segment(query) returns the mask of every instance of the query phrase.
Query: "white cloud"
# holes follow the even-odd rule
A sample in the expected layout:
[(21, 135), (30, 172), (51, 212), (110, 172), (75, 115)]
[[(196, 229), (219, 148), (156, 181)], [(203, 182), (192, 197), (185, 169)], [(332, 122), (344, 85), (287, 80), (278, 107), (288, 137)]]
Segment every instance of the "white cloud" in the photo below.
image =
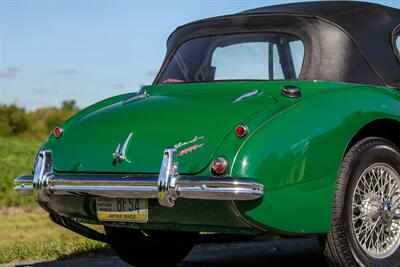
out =
[(10, 68), (6, 68), (0, 69), (0, 79), (3, 78), (13, 78), (18, 74), (16, 73), (20, 70), (18, 68), (12, 67), (8, 67)]

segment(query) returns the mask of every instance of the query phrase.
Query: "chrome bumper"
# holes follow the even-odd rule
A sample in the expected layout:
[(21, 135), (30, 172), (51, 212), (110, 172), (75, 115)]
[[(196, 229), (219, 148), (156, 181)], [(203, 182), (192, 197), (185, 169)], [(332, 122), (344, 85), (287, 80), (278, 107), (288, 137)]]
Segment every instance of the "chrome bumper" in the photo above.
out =
[(263, 196), (263, 185), (251, 179), (239, 179), (224, 177), (191, 177), (179, 176), (175, 150), (174, 148), (167, 148), (164, 153), (163, 160), (159, 176), (59, 176), (53, 174), (52, 157), (51, 151), (41, 151), (39, 154), (34, 176), (21, 176), (15, 179), (15, 190), (23, 195), (34, 195), (37, 201), (44, 202), (48, 202), (51, 195), (57, 195), (61, 196), (70, 195), (85, 195), (97, 197), (122, 198), (158, 198), (160, 205), (173, 208), (176, 198), (219, 200), (253, 200)]

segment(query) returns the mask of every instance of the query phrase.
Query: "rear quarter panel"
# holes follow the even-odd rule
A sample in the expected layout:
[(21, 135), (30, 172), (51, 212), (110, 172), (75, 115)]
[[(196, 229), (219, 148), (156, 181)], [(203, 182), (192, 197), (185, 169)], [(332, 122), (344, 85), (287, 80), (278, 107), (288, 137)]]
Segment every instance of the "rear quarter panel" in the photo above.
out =
[[(269, 119), (250, 132), (249, 136), (239, 149), (233, 161), (231, 175), (235, 177), (247, 177), (256, 179), (264, 184), (264, 198), (259, 206), (245, 213), (245, 218), (256, 227), (263, 227), (290, 234), (310, 234), (325, 233), (329, 231), (334, 194), (337, 176), (346, 149), (352, 138), (363, 126), (375, 120), (384, 118), (389, 119), (399, 120), (400, 116), (399, 94), (394, 89), (388, 88), (365, 86), (355, 86), (346, 88), (328, 90), (298, 102)], [(236, 203), (239, 209), (247, 203)]]

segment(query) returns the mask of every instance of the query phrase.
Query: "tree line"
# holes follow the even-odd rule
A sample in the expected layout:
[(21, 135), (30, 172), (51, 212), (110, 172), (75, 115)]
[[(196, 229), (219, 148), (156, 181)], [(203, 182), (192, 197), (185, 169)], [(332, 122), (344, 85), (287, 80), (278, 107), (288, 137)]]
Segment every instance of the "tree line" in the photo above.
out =
[(0, 136), (18, 136), (37, 139), (43, 139), (47, 137), (53, 129), (74, 114), (79, 110), (74, 100), (67, 100), (62, 102), (61, 108), (52, 107), (50, 108), (39, 108), (33, 111), (28, 111), (14, 104), (7, 105), (3, 104), (0, 104)]

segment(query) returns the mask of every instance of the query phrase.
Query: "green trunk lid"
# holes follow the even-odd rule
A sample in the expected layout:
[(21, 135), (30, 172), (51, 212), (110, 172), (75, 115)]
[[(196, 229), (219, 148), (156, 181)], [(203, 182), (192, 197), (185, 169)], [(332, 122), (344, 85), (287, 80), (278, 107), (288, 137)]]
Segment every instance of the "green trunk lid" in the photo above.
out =
[[(271, 107), (277, 100), (260, 90), (260, 93), (237, 103), (233, 103), (236, 98), (245, 93), (254, 89), (243, 83), (231, 83), (227, 86), (220, 87), (216, 82), (207, 84), (191, 84), (152, 86), (144, 88), (151, 96), (131, 101), (120, 101), (90, 113), (68, 127), (60, 139), (53, 142), (51, 146), (54, 156), (54, 167), (56, 171), (75, 172), (128, 173), (155, 173), (159, 172), (164, 149), (185, 142), (190, 142), (182, 147), (177, 151), (187, 148), (193, 149), (193, 145), (197, 145), (195, 150), (180, 156), (180, 173), (195, 173), (200, 171), (208, 165), (215, 150), (229, 132), (253, 113)], [(113, 154), (120, 143), (121, 147), (131, 132), (132, 136), (126, 150), (126, 160), (113, 165)]]
[[(151, 86), (145, 87), (150, 97), (129, 101), (118, 101), (83, 115), (78, 114), (73, 123), (66, 123), (64, 135), (58, 140), (53, 139), (45, 146), (53, 151), (54, 163), (54, 169), (59, 172), (122, 173), (159, 173), (164, 149), (180, 143), (188, 143), (179, 149), (187, 153), (179, 157), (179, 164), (180, 172), (184, 174), (198, 173), (208, 166), (216, 149), (228, 134), (234, 134), (233, 130), (240, 123), (244, 122), (249, 116), (263, 110), (271, 109), (278, 102), (287, 102), (292, 100), (281, 96), (281, 88), (285, 83), (275, 82), (271, 83), (253, 82), (228, 82), (220, 83), (178, 84)], [(131, 132), (132, 136), (126, 148), (126, 160), (113, 165), (113, 154), (120, 143), (121, 147)], [(239, 96), (256, 88), (259, 93), (241, 101), (233, 103)]]

